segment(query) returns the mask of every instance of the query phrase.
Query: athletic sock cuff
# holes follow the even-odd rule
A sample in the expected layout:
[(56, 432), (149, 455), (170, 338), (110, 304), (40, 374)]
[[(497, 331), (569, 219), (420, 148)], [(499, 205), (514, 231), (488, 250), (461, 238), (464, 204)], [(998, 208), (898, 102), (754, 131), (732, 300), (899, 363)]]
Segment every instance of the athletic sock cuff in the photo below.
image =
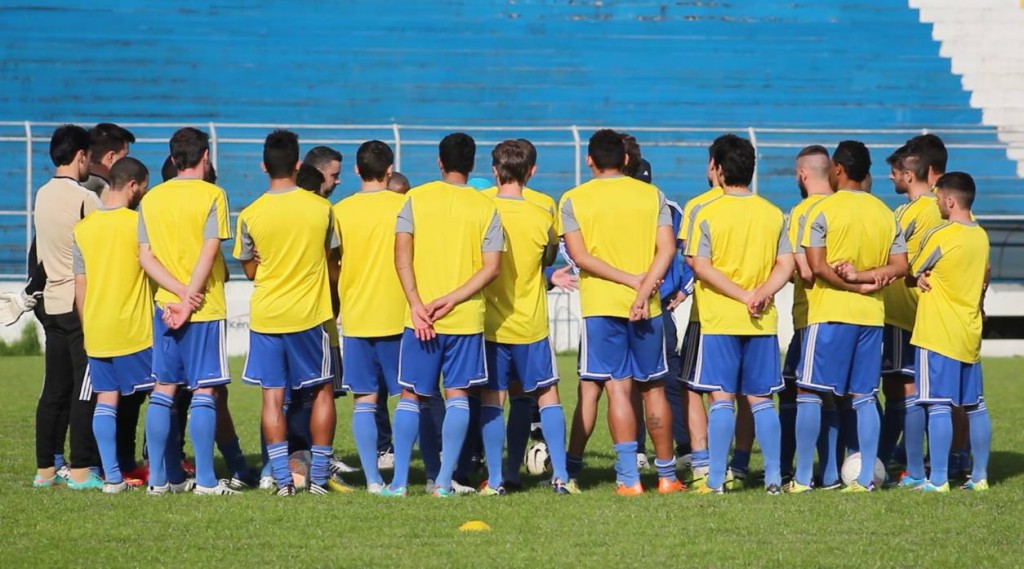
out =
[(150, 403), (166, 407), (173, 407), (174, 401), (173, 396), (163, 393), (155, 393), (150, 396)]
[(797, 396), (797, 404), (811, 404), (822, 405), (823, 403), (821, 397), (815, 394), (802, 394)]
[(752, 413), (756, 414), (756, 413), (768, 410), (774, 410), (774, 403), (770, 400), (766, 400), (751, 406)]
[(852, 406), (855, 410), (865, 405), (874, 405), (876, 400), (874, 395), (861, 395), (854, 398), (852, 402)]
[(732, 411), (734, 407), (734, 403), (730, 401), (714, 401), (709, 407), (709, 413), (713, 412), (717, 410), (728, 410)]

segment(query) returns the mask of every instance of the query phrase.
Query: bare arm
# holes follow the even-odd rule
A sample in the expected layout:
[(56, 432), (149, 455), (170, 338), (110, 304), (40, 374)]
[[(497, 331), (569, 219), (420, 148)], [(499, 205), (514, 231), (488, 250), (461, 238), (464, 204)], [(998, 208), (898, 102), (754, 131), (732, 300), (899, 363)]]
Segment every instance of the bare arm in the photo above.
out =
[(192, 273), (190, 281), (187, 286), (189, 293), (205, 291), (207, 281), (210, 275), (214, 263), (219, 255), (221, 241), (218, 237), (204, 240), (203, 246), (198, 259)]
[(87, 278), (85, 274), (76, 274), (74, 278), (75, 288), (75, 307), (79, 317), (80, 321), (84, 321), (84, 307), (86, 294)]
[(772, 296), (779, 292), (789, 280), (789, 276), (793, 274), (795, 263), (794, 255), (790, 253), (786, 253), (777, 256), (773, 269), (766, 282), (758, 287), (758, 292), (768, 296)]
[(160, 286), (178, 296), (183, 303), (187, 300), (197, 308), (202, 302), (202, 291), (197, 291), (193, 298), (189, 298), (189, 293), (185, 284), (178, 280), (154, 255), (148, 243), (140, 243), (138, 253), (140, 265), (148, 276)]
[(256, 274), (259, 264), (258, 259), (254, 258), (252, 259), (244, 260), (240, 261), (243, 271), (247, 279), (251, 281), (255, 279)]
[(475, 295), (498, 276), (502, 252), (482, 252), (482, 267), (456, 289), (441, 297), (429, 303), (426, 308), (432, 321), (436, 321), (451, 311), (454, 307)]
[(848, 263), (843, 263), (836, 271), (848, 282), (858, 284), (890, 283), (895, 280), (909, 275), (909, 263), (906, 253), (889, 254), (886, 265), (868, 270), (858, 270)]
[(827, 262), (826, 257), (826, 247), (807, 247), (805, 250), (807, 262), (815, 278), (820, 279), (837, 289), (863, 294), (874, 292), (881, 289), (874, 284), (851, 284), (842, 279)]
[(409, 304), (416, 337), (421, 340), (425, 341), (436, 337), (436, 333), (433, 329), (430, 317), (419, 294), (413, 268), (413, 234), (400, 232), (395, 235), (395, 258), (396, 270), (405, 295)]
[(657, 290), (673, 260), (673, 256), (677, 253), (675, 235), (671, 225), (662, 225), (657, 228), (655, 256), (651, 264), (641, 280), (637, 292), (637, 296), (632, 305), (630, 319), (639, 320), (649, 318), (649, 301)]
[(612, 266), (606, 262), (592, 255), (587, 250), (582, 235), (580, 231), (573, 231), (563, 236), (568, 251), (573, 260), (581, 270), (585, 271), (599, 278), (620, 284), (638, 290), (643, 280), (637, 275), (633, 275)]
[(329, 249), (327, 258), (329, 279), (331, 291), (332, 310), (335, 317), (338, 316), (340, 309), (340, 299), (338, 289), (338, 283), (340, 279), (340, 272), (341, 252), (340, 248)]
[(709, 257), (689, 257), (692, 261), (694, 272), (698, 280), (717, 291), (741, 303), (746, 304), (751, 296), (751, 292), (744, 289), (732, 281), (723, 273), (713, 266)]
[(802, 280), (808, 285), (813, 285), (814, 281), (814, 274), (809, 265), (805, 253), (795, 253), (793, 256), (798, 276)]

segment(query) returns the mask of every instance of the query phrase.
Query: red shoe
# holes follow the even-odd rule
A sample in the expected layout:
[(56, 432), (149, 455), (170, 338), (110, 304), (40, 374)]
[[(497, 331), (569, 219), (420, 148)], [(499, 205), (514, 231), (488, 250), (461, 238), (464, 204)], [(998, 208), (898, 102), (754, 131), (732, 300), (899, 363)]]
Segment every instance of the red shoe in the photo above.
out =
[(658, 484), (658, 492), (662, 494), (669, 494), (679, 492), (685, 492), (688, 488), (678, 479), (670, 481), (664, 478), (660, 478)]
[(620, 496), (633, 497), (642, 495), (644, 491), (642, 484), (639, 482), (631, 486), (628, 486), (620, 484), (615, 491), (616, 494)]
[(146, 483), (146, 481), (141, 479), (124, 476), (122, 481), (128, 486), (134, 488), (144, 486)]
[(182, 467), (186, 475), (191, 477), (195, 475), (195, 466), (190, 462), (186, 459), (182, 459)]
[[(139, 464), (135, 469), (122, 473), (123, 477), (126, 481), (131, 480), (136, 480), (140, 481), (140, 485), (148, 481), (149, 469), (147, 465)], [(132, 485), (130, 481), (128, 485)]]

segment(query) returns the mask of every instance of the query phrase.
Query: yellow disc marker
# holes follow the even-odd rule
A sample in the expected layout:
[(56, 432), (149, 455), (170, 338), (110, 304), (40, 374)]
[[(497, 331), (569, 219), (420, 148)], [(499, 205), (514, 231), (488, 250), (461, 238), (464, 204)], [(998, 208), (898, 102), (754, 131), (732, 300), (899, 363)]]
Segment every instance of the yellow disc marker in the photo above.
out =
[(473, 520), (465, 523), (459, 527), (459, 531), (469, 531), (473, 532), (484, 531), (490, 531), (491, 527), (486, 523), (482, 521), (478, 520)]

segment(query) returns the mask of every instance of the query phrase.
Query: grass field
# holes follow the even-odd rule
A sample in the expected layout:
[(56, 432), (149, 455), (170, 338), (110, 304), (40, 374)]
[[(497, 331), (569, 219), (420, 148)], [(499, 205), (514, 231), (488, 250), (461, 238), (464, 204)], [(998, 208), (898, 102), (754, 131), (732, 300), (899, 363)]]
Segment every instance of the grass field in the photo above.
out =
[[(529, 567), (549, 566), (844, 567), (1020, 567), (1024, 558), (1024, 431), (1016, 423), (1024, 414), (1024, 397), (1019, 381), (1024, 372), (1022, 358), (985, 361), (987, 397), (993, 418), (994, 441), (990, 472), (991, 492), (979, 494), (928, 495), (892, 490), (869, 495), (818, 494), (770, 497), (755, 488), (721, 496), (674, 495), (663, 497), (654, 492), (631, 500), (613, 495), (612, 449), (603, 418), (591, 443), (583, 495), (558, 497), (541, 488), (500, 498), (465, 497), (441, 501), (422, 494), (422, 469), (414, 462), (414, 493), (404, 500), (385, 500), (365, 493), (283, 499), (255, 490), (236, 497), (146, 496), (144, 492), (115, 495), (32, 489), (34, 407), (42, 371), (41, 357), (0, 357), (0, 402), (0, 556), (0, 566), (165, 566), (169, 567), (300, 566)], [(232, 391), (231, 404), (243, 444), (253, 464), (258, 464), (258, 389), (239, 385)], [(337, 451), (348, 462), (358, 464), (350, 431), (351, 399), (340, 399)], [(468, 520), (484, 520), (494, 528), (488, 533), (463, 533), (456, 528)], [(566, 380), (561, 391), (569, 413), (574, 406), (575, 381)], [(563, 377), (573, 377), (574, 358), (560, 358)], [(653, 486), (655, 474), (647, 473), (644, 482)], [(232, 361), (236, 378), (241, 362)]]

